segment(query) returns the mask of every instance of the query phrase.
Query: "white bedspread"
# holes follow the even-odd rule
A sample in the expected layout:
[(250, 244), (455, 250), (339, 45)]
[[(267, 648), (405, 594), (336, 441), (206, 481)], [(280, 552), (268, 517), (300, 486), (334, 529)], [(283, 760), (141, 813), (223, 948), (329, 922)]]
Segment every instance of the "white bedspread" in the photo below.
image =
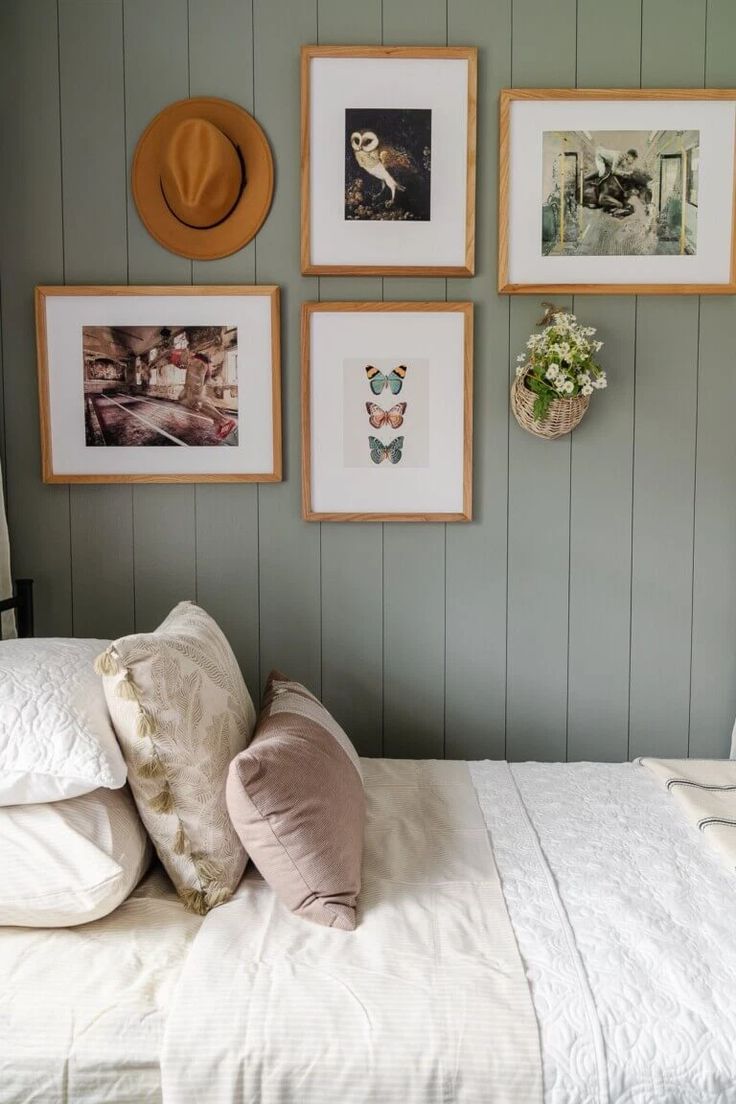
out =
[(369, 814), (358, 929), (351, 933), (318, 927), (288, 913), (264, 883), (246, 879), (234, 900), (208, 914), (187, 962), (165, 1033), (161, 1076), (166, 1104), (425, 1104), (534, 1104), (542, 1099), (537, 1027), (519, 953), (510, 927), (484, 823), (466, 763), (363, 760)]
[(736, 882), (698, 832), (688, 824), (673, 801), (641, 767), (631, 764), (527, 764), (477, 763), (470, 767), (491, 832), (507, 904), (527, 970), (540, 1027), (544, 1068), (545, 1104), (736, 1104)]
[(0, 937), (0, 1104), (158, 1104), (161, 1099), (159, 1062), (164, 1023), (174, 986), (201, 919), (185, 912), (169, 881), (155, 869), (121, 907), (105, 918), (77, 927), (62, 929), (3, 928)]

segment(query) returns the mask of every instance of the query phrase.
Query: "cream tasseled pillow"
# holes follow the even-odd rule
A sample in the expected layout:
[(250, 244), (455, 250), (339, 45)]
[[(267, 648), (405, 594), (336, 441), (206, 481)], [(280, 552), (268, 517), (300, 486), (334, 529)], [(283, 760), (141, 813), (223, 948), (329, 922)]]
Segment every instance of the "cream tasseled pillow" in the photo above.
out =
[(112, 720), (127, 763), (129, 784), (142, 818), (160, 858), (188, 909), (201, 914), (230, 898), (242, 875), (247, 857), (226, 812), (225, 789), (229, 762), (249, 744), (256, 720), (253, 704), (230, 646), (212, 617), (191, 602), (180, 603), (154, 632), (121, 637), (97, 658), (96, 669), (101, 674)]

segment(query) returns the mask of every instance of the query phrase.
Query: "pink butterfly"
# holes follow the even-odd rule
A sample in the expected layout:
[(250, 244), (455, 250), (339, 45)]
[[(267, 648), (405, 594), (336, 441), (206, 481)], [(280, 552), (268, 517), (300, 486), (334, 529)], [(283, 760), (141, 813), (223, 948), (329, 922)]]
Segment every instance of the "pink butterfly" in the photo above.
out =
[(394, 429), (400, 428), (404, 420), (404, 415), (407, 408), (407, 402), (402, 402), (398, 403), (388, 410), (385, 410), (373, 402), (366, 402), (366, 409), (368, 413), (370, 424), (377, 429), (382, 428), (386, 423)]

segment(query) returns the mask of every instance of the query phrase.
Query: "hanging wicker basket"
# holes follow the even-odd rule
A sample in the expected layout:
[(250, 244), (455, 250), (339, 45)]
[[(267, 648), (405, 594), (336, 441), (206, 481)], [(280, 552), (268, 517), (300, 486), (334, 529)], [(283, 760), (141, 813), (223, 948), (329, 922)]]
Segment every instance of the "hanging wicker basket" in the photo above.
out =
[(535, 420), (533, 412), (536, 395), (526, 387), (525, 382), (528, 366), (522, 374), (514, 379), (511, 389), (511, 408), (518, 424), (529, 433), (544, 439), (556, 439), (570, 433), (581, 421), (589, 405), (589, 396), (578, 395), (568, 398), (557, 398), (553, 400), (543, 421)]

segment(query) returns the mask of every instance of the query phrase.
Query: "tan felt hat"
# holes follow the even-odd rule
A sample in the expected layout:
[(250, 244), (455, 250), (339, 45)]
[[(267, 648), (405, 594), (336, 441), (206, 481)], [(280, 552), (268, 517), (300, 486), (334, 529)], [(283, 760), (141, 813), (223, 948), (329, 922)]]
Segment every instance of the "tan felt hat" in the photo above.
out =
[(259, 123), (244, 109), (231, 101), (210, 97), (196, 97), (171, 103), (154, 117), (138, 141), (132, 164), (132, 192), (140, 217), (149, 233), (168, 250), (191, 259), (212, 260), (234, 253), (254, 237), (268, 214), (273, 194), (273, 161), (269, 143)]

